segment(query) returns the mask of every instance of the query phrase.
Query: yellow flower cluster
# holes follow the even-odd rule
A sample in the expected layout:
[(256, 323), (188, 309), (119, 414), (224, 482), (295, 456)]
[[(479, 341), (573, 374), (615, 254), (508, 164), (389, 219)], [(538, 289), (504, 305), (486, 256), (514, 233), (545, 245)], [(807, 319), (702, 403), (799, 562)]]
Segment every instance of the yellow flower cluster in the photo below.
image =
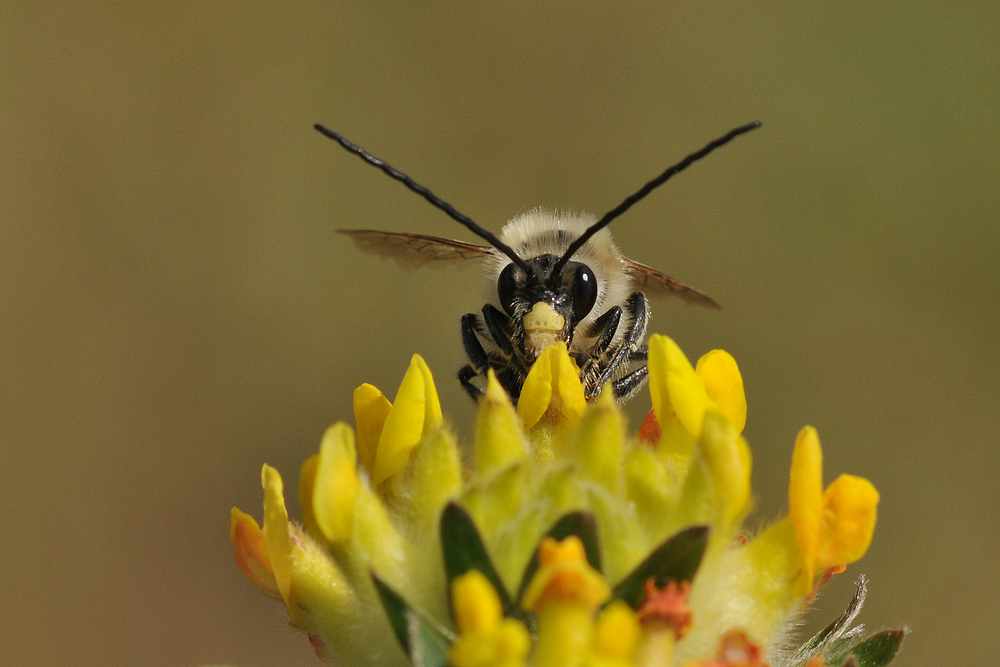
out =
[(392, 403), (372, 385), (362, 385), (354, 393), (355, 429), (339, 422), (324, 434), (319, 453), (304, 462), (300, 479), (301, 524), (289, 521), (280, 474), (264, 465), (264, 526), (234, 507), (230, 532), (240, 567), (262, 591), (284, 602), (293, 625), (307, 631), (319, 655), (344, 665), (405, 665), (603, 667), (715, 663), (733, 641), (763, 660), (787, 638), (785, 623), (829, 573), (862, 557), (873, 535), (878, 494), (866, 479), (844, 475), (823, 491), (822, 456), (816, 431), (806, 426), (798, 436), (792, 458), (788, 516), (748, 539), (739, 534), (751, 500), (751, 453), (742, 433), (747, 411), (742, 378), (733, 357), (716, 349), (692, 365), (672, 339), (655, 335), (649, 341), (650, 414), (636, 438), (627, 434), (624, 416), (607, 391), (591, 406), (585, 401), (578, 369), (563, 345), (547, 346), (533, 366), (515, 408), (492, 374), (479, 408), (473, 447), (462, 450), (444, 420), (431, 374), (421, 357), (415, 356)]

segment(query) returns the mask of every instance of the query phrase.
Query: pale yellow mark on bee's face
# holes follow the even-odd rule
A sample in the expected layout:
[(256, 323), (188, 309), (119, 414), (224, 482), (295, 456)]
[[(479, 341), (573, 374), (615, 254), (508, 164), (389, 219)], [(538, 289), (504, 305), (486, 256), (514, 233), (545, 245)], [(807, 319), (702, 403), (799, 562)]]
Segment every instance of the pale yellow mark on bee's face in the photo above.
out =
[(529, 313), (524, 316), (523, 321), (526, 342), (528, 346), (537, 355), (546, 346), (562, 341), (565, 325), (564, 317), (555, 312), (549, 304), (544, 302), (536, 302)]

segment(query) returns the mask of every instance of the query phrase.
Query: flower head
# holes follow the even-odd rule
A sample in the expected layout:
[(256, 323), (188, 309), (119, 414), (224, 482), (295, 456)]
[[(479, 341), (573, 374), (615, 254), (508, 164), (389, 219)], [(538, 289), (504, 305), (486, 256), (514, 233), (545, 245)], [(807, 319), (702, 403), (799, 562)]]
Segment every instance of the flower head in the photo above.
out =
[[(234, 508), (230, 533), (239, 566), (264, 593), (283, 601), (293, 624), (307, 632), (320, 657), (343, 665), (453, 665), (457, 667), (642, 667), (648, 665), (762, 665), (775, 650), (787, 654), (785, 623), (830, 575), (861, 557), (871, 542), (878, 494), (867, 480), (844, 475), (823, 491), (820, 446), (814, 430), (805, 428), (794, 446), (788, 515), (750, 539), (737, 539), (751, 503), (749, 447), (742, 434), (747, 411), (742, 377), (732, 356), (717, 349), (692, 365), (671, 339), (653, 335), (649, 344), (651, 411), (637, 436), (630, 436), (622, 412), (608, 391), (591, 405), (585, 401), (578, 368), (563, 345), (546, 346), (530, 370), (516, 408), (491, 373), (480, 403), (473, 446), (463, 453), (444, 420), (431, 372), (420, 357), (415, 355), (392, 402), (372, 385), (362, 385), (354, 393), (355, 426), (337, 422), (324, 435), (317, 454), (304, 462), (300, 475), (301, 524), (289, 520), (281, 475), (268, 465), (263, 468), (264, 525)], [(823, 639), (801, 648), (802, 663), (848, 645)]]

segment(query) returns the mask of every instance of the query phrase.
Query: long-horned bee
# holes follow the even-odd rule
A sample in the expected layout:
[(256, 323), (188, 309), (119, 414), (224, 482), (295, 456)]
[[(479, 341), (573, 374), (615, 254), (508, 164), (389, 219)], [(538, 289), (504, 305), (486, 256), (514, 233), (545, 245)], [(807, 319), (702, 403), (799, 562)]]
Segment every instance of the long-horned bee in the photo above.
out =
[(490, 368), (516, 404), (529, 369), (546, 346), (563, 341), (577, 364), (587, 400), (593, 400), (609, 382), (618, 401), (625, 401), (647, 381), (645, 336), (649, 314), (646, 295), (675, 295), (695, 304), (719, 308), (709, 296), (660, 272), (623, 256), (604, 227), (651, 191), (694, 162), (737, 137), (760, 126), (758, 121), (734, 129), (664, 171), (599, 219), (587, 214), (560, 213), (537, 209), (511, 219), (497, 237), (414, 180), (329, 129), (317, 124), (314, 128), (417, 193), (490, 244), (482, 245), (418, 234), (362, 230), (341, 230), (363, 251), (397, 260), (405, 266), (474, 259), (483, 263), (489, 297), (480, 314), (466, 314), (461, 321), (462, 342), (470, 362), (457, 373), (462, 386), (475, 399), (483, 393), (485, 376)]

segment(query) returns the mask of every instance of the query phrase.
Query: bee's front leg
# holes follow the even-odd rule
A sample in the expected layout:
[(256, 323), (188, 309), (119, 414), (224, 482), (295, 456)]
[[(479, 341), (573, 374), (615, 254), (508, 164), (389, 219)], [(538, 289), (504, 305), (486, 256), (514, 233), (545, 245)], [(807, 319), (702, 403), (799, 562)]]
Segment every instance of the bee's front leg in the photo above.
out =
[[(484, 393), (485, 382), (474, 383), (477, 378), (485, 378), (489, 368), (493, 368), (501, 385), (516, 404), (527, 371), (513, 352), (512, 344), (502, 320), (502, 314), (493, 307), (488, 304), (484, 307), (482, 321), (475, 314), (466, 314), (461, 321), (461, 330), (463, 345), (471, 363), (459, 370), (458, 377), (461, 385), (474, 400), (478, 400)], [(491, 341), (496, 347), (487, 352), (481, 340), (480, 335), (489, 347)], [(485, 323), (487, 331), (482, 332), (482, 323)]]
[(618, 330), (623, 310), (618, 306), (614, 306), (594, 321), (585, 334), (589, 337), (596, 337), (597, 339), (591, 347), (584, 353), (579, 354), (582, 358), (577, 360), (581, 368), (581, 381), (588, 399), (598, 394), (600, 390), (599, 378), (603, 371), (602, 358), (608, 350)]
[(471, 363), (461, 368), (458, 374), (458, 378), (463, 389), (476, 401), (483, 395), (485, 389), (472, 382), (475, 378), (485, 375), (490, 364), (490, 358), (479, 339), (479, 335), (477, 331), (477, 316), (471, 313), (463, 316), (461, 322), (461, 332), (463, 347)]
[(463, 346), (472, 366), (479, 373), (483, 373), (488, 366), (489, 362), (489, 358), (479, 339), (476, 329), (477, 319), (476, 315), (470, 313), (463, 316), (461, 322), (461, 333)]
[(490, 304), (486, 303), (482, 310), (482, 319), (491, 337), (496, 344), (499, 350), (508, 355), (513, 356), (514, 350), (507, 316)]
[(474, 384), (472, 380), (481, 374), (471, 365), (466, 365), (458, 371), (458, 377), (461, 386), (469, 395), (474, 401), (478, 401), (481, 396), (485, 393), (483, 389)]
[(614, 338), (619, 326), (622, 314), (622, 309), (618, 306), (614, 306), (594, 321), (587, 333), (591, 337), (597, 337), (597, 340), (588, 351), (588, 354), (591, 359), (599, 359), (607, 350)]
[[(636, 292), (629, 297), (625, 304), (625, 311), (630, 317), (630, 323), (623, 340), (613, 351), (611, 359), (604, 364), (600, 365), (600, 373), (594, 384), (594, 395), (597, 395), (606, 383), (613, 380), (616, 374), (624, 372), (631, 361), (644, 361), (645, 355), (640, 352), (642, 342), (645, 336), (649, 317), (649, 313), (644, 293)], [(639, 388), (646, 379), (646, 373), (637, 374), (639, 370), (645, 370), (644, 362), (640, 369), (631, 372), (619, 379), (623, 381), (631, 376), (636, 374), (636, 384), (629, 390), (633, 392)], [(615, 397), (620, 397), (617, 389)], [(624, 390), (628, 383), (622, 386)]]
[(620, 402), (626, 402), (637, 391), (644, 385), (648, 378), (648, 368), (645, 364), (641, 366), (623, 377), (613, 381), (612, 386), (616, 400)]

